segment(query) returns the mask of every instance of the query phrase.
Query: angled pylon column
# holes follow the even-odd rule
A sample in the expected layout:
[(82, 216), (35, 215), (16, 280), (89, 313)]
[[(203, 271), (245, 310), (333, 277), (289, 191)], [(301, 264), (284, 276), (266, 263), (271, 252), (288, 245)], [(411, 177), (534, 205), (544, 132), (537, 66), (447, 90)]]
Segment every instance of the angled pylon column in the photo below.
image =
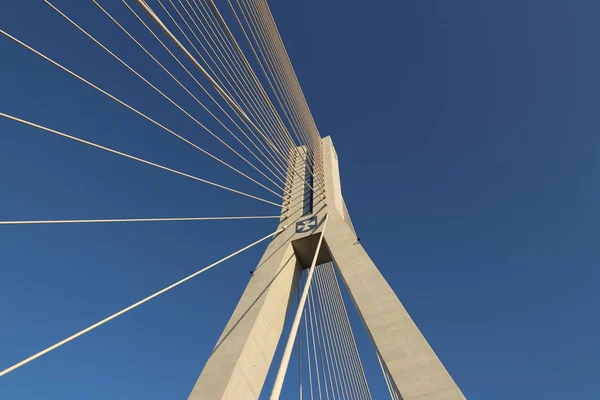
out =
[(330, 215), (325, 240), (331, 256), (370, 335), (393, 384), (403, 400), (464, 400), (464, 396), (421, 333), (391, 288), (357, 239), (341, 194), (337, 156), (330, 137), (322, 139), (327, 200), (331, 205), (328, 209)]
[[(275, 237), (269, 245), (257, 266), (242, 296), (189, 396), (189, 400), (254, 400), (259, 397), (282, 331), (288, 307), (293, 296), (301, 270), (291, 242), (295, 232), (293, 225)], [(303, 157), (299, 154), (292, 155), (286, 183), (287, 194), (282, 209), (280, 228), (292, 223), (302, 215), (304, 192), (304, 186), (300, 176), (304, 174), (303, 165)], [(291, 168), (296, 168), (300, 173), (293, 173)]]
[(339, 216), (331, 216), (325, 236), (325, 240), (335, 264), (365, 325), (387, 371), (403, 400), (461, 400), (465, 398), (409, 315), (390, 286), (357, 240), (353, 232)]
[(235, 400), (257, 399), (260, 393), (282, 331), (288, 306), (293, 294), (300, 271), (291, 244), (285, 242), (283, 235), (272, 242), (250, 281), (192, 391), (189, 400), (228, 399)]

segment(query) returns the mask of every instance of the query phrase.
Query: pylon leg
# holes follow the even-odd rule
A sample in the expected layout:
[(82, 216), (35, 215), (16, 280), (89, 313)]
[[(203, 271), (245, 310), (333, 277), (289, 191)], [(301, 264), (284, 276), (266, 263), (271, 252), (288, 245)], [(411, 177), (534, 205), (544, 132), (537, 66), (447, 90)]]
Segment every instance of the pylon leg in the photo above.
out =
[(398, 392), (404, 400), (464, 400), (465, 398), (411, 318), (387, 282), (356, 238), (354, 233), (340, 216), (333, 214), (330, 219), (325, 237), (328, 248), (352, 299)]
[(189, 397), (190, 400), (213, 400), (222, 399), (233, 400), (258, 399), (281, 335), (287, 311), (294, 293), (301, 270), (288, 237), (278, 237), (269, 246), (246, 288), (237, 306), (194, 387)]

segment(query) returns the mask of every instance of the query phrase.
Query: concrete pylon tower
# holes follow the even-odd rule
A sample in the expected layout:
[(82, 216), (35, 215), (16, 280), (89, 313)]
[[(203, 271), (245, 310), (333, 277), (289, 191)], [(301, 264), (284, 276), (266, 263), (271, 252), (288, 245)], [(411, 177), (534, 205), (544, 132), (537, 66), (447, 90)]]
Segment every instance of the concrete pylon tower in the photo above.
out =
[(465, 398), (388, 284), (357, 239), (342, 197), (337, 155), (330, 137), (320, 139), (321, 148), (316, 150), (319, 154), (314, 157), (313, 180), (314, 193), (303, 178), (312, 176), (305, 161), (307, 152), (303, 147), (291, 157), (286, 187), (292, 192), (284, 203), (280, 225), (289, 227), (276, 236), (268, 246), (190, 395), (188, 400), (255, 400), (259, 397), (283, 329), (285, 318), (302, 270), (310, 267), (325, 216), (329, 213), (323, 244), (316, 264), (333, 261), (372, 339), (382, 363), (396, 390), (403, 400), (461, 400)]

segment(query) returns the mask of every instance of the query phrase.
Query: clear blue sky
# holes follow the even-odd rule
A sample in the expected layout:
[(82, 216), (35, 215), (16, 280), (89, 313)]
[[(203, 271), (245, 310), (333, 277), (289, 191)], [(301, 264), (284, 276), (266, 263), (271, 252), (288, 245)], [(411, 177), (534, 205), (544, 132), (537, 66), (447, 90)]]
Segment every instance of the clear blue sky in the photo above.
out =
[[(364, 245), (469, 400), (600, 399), (600, 319), (600, 229), (600, 97), (600, 3), (587, 0), (443, 0), (329, 1), (308, 0), (301, 2), (270, 2), (321, 134), (332, 136), (340, 158), (344, 196)], [(0, 227), (0, 370), (256, 239), (274, 230), (273, 221), (73, 226)], [(0, 399), (181, 399), (187, 396), (265, 246), (258, 247), (0, 380)], [(0, 119), (0, 220), (274, 214), (278, 209)], [(259, 189), (8, 40), (0, 36), (0, 110), (257, 194)], [(215, 152), (225, 154), (218, 144), (40, 1), (1, 2), (0, 27)], [(56, 4), (200, 117), (209, 120), (89, 2), (56, 0)], [(103, 2), (137, 34), (144, 35), (119, 2)], [(364, 335), (358, 338), (370, 373), (378, 373)], [(385, 398), (381, 386), (374, 388), (375, 399)]]

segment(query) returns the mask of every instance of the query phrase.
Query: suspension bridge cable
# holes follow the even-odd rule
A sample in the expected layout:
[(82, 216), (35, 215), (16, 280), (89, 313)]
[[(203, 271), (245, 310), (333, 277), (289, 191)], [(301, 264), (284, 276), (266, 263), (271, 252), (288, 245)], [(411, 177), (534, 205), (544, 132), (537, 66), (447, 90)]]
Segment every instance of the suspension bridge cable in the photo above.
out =
[[(134, 0), (148, 15), (170, 39), (186, 56), (203, 75), (229, 106), (246, 119), (251, 125), (255, 126), (254, 122), (250, 119), (244, 111), (221, 86), (206, 70), (168, 28), (144, 0)], [(159, 0), (159, 3), (167, 13), (170, 17), (170, 15), (164, 6)], [(265, 137), (268, 143), (274, 148), (273, 144), (269, 139)], [(179, 29), (183, 34), (183, 31), (180, 27)], [(170, 18), (176, 23), (172, 17)], [(202, 60), (208, 65), (204, 59)]]
[[(184, 36), (186, 40), (192, 47), (192, 48), (198, 56), (204, 63), (204, 64), (208, 70), (207, 73), (210, 72), (215, 82), (223, 92), (223, 94), (227, 95), (231, 100), (231, 94), (227, 90), (223, 83), (219, 77), (212, 68), (211, 65), (198, 50), (189, 38), (185, 33), (179, 24), (171, 14), (160, 0), (157, 0), (158, 3), (180, 32)], [(213, 60), (210, 52), (205, 52), (211, 60)]]
[(128, 158), (145, 164), (177, 174), (203, 183), (247, 197), (269, 204), (281, 207), (279, 204), (273, 202), (220, 184), (186, 173), (137, 157), (115, 150), (111, 148), (94, 143), (56, 130), (16, 117), (0, 112), (0, 116), (41, 130), (94, 147), (102, 150)]
[(156, 222), (179, 221), (206, 221), (229, 220), (243, 220), (266, 219), (278, 219), (282, 216), (227, 216), (225, 217), (184, 217), (162, 218), (138, 218), (116, 219), (80, 219), (58, 220), (31, 220), (9, 221), (0, 221), (0, 225), (23, 225), (46, 224), (74, 224), (97, 223), (120, 223), (143, 222)]
[(370, 395), (367, 385), (366, 392), (362, 384), (364, 375), (359, 374), (363, 369), (362, 364), (353, 351), (356, 345), (353, 337), (352, 328), (346, 324), (347, 313), (339, 285), (335, 274), (333, 262), (328, 263), (326, 274), (327, 282), (334, 294), (334, 315), (339, 319), (339, 325), (341, 329), (340, 336), (343, 342), (343, 348), (348, 359), (349, 369), (351, 373), (353, 385), (358, 395), (359, 393), (366, 399), (370, 399)]
[(328, 310), (331, 320), (331, 324), (334, 338), (337, 345), (336, 353), (342, 365), (341, 371), (342, 375), (340, 379), (345, 385), (346, 396), (350, 396), (352, 382), (349, 374), (351, 366), (345, 352), (345, 344), (343, 340), (343, 334), (340, 329), (339, 322), (335, 308), (335, 296), (332, 292), (332, 288), (327, 281), (327, 275), (330, 263), (322, 265), (322, 272), (319, 277), (324, 288), (323, 290), (324, 296), (328, 297)]
[[(305, 131), (311, 138), (309, 140), (315, 152), (315, 138), (317, 147), (320, 150), (320, 144), (319, 135), (315, 124), (298, 81), (294, 70), (274, 20), (266, 2), (259, 2), (260, 4), (253, 3), (256, 18), (263, 27), (267, 40), (277, 57), (275, 57), (276, 62), (275, 65), (279, 70), (280, 75), (284, 70), (282, 79), (284, 86), (294, 101), (294, 108), (301, 118)], [(259, 11), (258, 6), (262, 6)]]
[(327, 398), (329, 398), (329, 393), (331, 393), (331, 399), (339, 398), (339, 393), (337, 392), (336, 379), (335, 374), (332, 372), (334, 368), (333, 360), (327, 335), (326, 322), (323, 313), (322, 308), (324, 304), (317, 287), (319, 283), (316, 279), (313, 287), (314, 301), (314, 310), (317, 329), (319, 336), (319, 344), (321, 351), (323, 363), (322, 364), (323, 374)]
[(346, 398), (345, 390), (342, 379), (340, 367), (339, 351), (335, 335), (333, 333), (332, 322), (329, 313), (331, 309), (329, 298), (324, 295), (324, 288), (321, 283), (320, 276), (324, 267), (322, 264), (316, 273), (316, 279), (317, 283), (316, 287), (319, 294), (319, 303), (325, 326), (326, 337), (329, 343), (330, 354), (333, 368), (332, 368), (335, 385), (337, 392), (337, 398)]
[[(274, 177), (284, 184), (286, 182), (281, 178), (286, 176), (286, 172), (280, 166), (275, 164), (262, 150), (256, 143), (242, 128), (210, 93), (198, 80), (181, 61), (157, 35), (129, 4), (125, 0), (121, 0), (126, 7), (164, 49), (178, 64), (219, 109), (257, 150), (274, 169), (276, 173), (267, 166), (260, 157), (259, 157), (236, 135), (233, 132), (229, 131), (236, 140), (247, 150), (268, 170), (272, 173)], [(267, 149), (267, 145), (260, 141), (254, 132), (243, 118), (236, 113), (242, 123), (250, 132), (261, 145)]]
[(381, 360), (379, 354), (377, 354), (377, 359), (383, 375), (390, 398), (391, 399), (393, 400), (395, 396), (394, 395), (391, 387), (388, 378), (387, 374), (381, 362)]
[[(309, 294), (307, 310), (307, 314), (306, 318), (309, 320), (309, 324), (311, 335), (313, 351), (313, 358), (315, 361), (315, 372), (317, 383), (317, 387), (319, 396), (319, 400), (323, 400), (322, 393), (321, 382), (319, 368), (319, 361), (317, 353), (317, 344), (315, 338), (315, 331), (313, 319), (313, 305), (312, 307), (314, 292), (313, 290), (309, 290)], [(318, 333), (317, 336), (318, 339)]]
[[(222, 70), (214, 59), (211, 51), (207, 50), (204, 44), (204, 41), (200, 40), (185, 18), (183, 16), (172, 0), (168, 0), (172, 7), (187, 27), (189, 31), (196, 40), (212, 62), (215, 67), (223, 78), (224, 78), (232, 92), (236, 94), (238, 100), (240, 100), (240, 96), (234, 88), (227, 76)], [(159, 4), (187, 41), (202, 61), (206, 64), (208, 69), (212, 72), (216, 80), (225, 88), (223, 81), (218, 76), (191, 40), (164, 5), (160, 0), (157, 0)], [(262, 122), (258, 120), (256, 121), (261, 124), (263, 129), (266, 127), (260, 123)], [(209, 43), (205, 37), (205, 42), (212, 48)], [(227, 92), (232, 99), (233, 97), (230, 92)], [(244, 103), (237, 103), (238, 105)], [(200, 34), (204, 37), (203, 33)], [(223, 63), (221, 64), (225, 67)]]
[(294, 318), (290, 332), (283, 354), (280, 366), (276, 375), (273, 389), (269, 400), (278, 400), (280, 396), (291, 355), (294, 343), (300, 323), (312, 279), (315, 271), (315, 267), (326, 229), (329, 217), (329, 213), (326, 213), (323, 225), (307, 277), (302, 293), (296, 314)]
[[(291, 94), (284, 89), (282, 92), (282, 87), (286, 88), (287, 84), (283, 83), (280, 75), (273, 72), (277, 70), (277, 64), (274, 60), (275, 53), (272, 48), (270, 49), (268, 45), (268, 41), (265, 39), (264, 32), (258, 28), (259, 23), (257, 21), (257, 17), (250, 12), (249, 7), (243, 6), (245, 7), (240, 7), (240, 10), (256, 42), (257, 47), (263, 58), (276, 84), (281, 95), (289, 105), (289, 100), (286, 98)], [(247, 13), (249, 17), (245, 17)], [(306, 143), (312, 147), (310, 143)], [(240, 5), (239, 1), (236, 2)], [(252, 32), (255, 31), (256, 35)], [(291, 114), (295, 116), (295, 113)], [(300, 130), (302, 134), (302, 129), (300, 129)]]
[[(210, 27), (211, 31), (223, 48), (231, 61), (234, 59), (238, 62), (233, 63), (237, 66), (237, 71), (242, 73), (247, 78), (249, 82), (254, 82), (255, 86), (247, 83), (247, 85), (258, 99), (262, 99), (261, 105), (261, 109), (269, 115), (271, 120), (275, 119), (276, 125), (280, 127), (279, 131), (280, 135), (291, 137), (279, 115), (257, 78), (244, 56), (243, 52), (239, 51), (239, 46), (232, 35), (227, 35), (227, 26), (214, 2), (210, 2), (208, 7), (204, 6), (205, 1), (201, 1), (192, 0), (198, 10)], [(293, 147), (297, 145), (291, 140)], [(241, 81), (246, 83), (246, 78)], [(212, 25), (216, 28), (212, 30)]]
[(334, 395), (333, 383), (328, 353), (322, 330), (323, 325), (321, 316), (318, 310), (318, 298), (316, 294), (316, 290), (313, 290), (314, 297), (313, 298), (313, 308), (315, 319), (316, 332), (318, 333), (319, 353), (321, 357), (321, 368), (323, 376), (323, 382), (327, 400), (331, 397), (329, 396), (330, 391), (332, 399)]
[[(315, 361), (315, 370), (317, 378), (317, 386), (319, 397), (319, 399), (325, 399), (329, 400), (329, 391), (328, 382), (331, 383), (331, 370), (329, 367), (329, 359), (326, 352), (325, 354), (324, 344), (322, 338), (322, 333), (320, 328), (319, 315), (317, 311), (317, 305), (318, 299), (316, 296), (316, 281), (309, 290), (308, 303), (308, 317), (310, 318), (311, 328), (311, 336), (313, 340), (313, 353)], [(323, 382), (324, 389), (320, 387)]]
[[(370, 400), (372, 398), (366, 377), (363, 364), (360, 358), (360, 356), (352, 328), (350, 322), (347, 310), (344, 302), (340, 301), (343, 311), (339, 313), (343, 316), (343, 320), (345, 323), (346, 328), (350, 335), (351, 341), (351, 348), (353, 351), (356, 362), (356, 365), (360, 368), (361, 384), (363, 388), (363, 391)], [(342, 300), (341, 288), (337, 279), (333, 279), (339, 295), (339, 299)], [(335, 278), (335, 273), (333, 270), (332, 272)]]
[[(172, 0), (168, 0), (179, 16), (184, 23), (214, 64), (217, 69), (229, 85), (229, 87), (236, 96), (240, 104), (246, 105), (247, 108), (256, 119), (263, 129), (279, 147), (279, 152), (284, 154), (287, 150), (286, 147), (272, 134), (268, 128), (268, 124), (248, 106), (248, 97), (243, 93), (240, 95), (241, 90), (238, 84), (239, 80), (234, 78), (235, 85), (231, 83), (227, 76), (215, 61), (211, 54), (207, 49), (175, 5)], [(197, 25), (187, 10), (183, 5), (180, 0), (178, 0), (194, 24), (225, 70), (229, 68), (221, 61), (211, 45)], [(165, 7), (160, 0), (158, 0), (159, 3), (189, 43), (200, 56), (200, 54), (187, 35), (183, 31)], [(233, 78), (235, 74), (229, 74)], [(201, 55), (202, 60), (206, 61)]]
[(394, 400), (399, 400), (399, 397), (384, 366), (381, 360), (381, 358), (379, 352), (377, 352), (377, 358), (388, 390), (391, 399)]
[[(277, 53), (273, 48), (269, 46), (269, 42), (266, 38), (266, 34), (263, 30), (259, 29), (260, 24), (260, 19), (257, 17), (256, 12), (252, 12), (249, 7), (245, 7), (245, 2), (241, 1), (244, 5), (243, 10), (240, 6), (240, 11), (245, 11), (242, 14), (251, 31), (253, 30), (257, 34), (251, 33), (256, 42), (257, 47), (263, 58), (275, 82), (279, 82), (277, 85), (282, 97), (288, 101), (285, 102), (289, 103), (290, 92), (286, 90), (288, 86), (280, 73), (278, 74), (273, 71), (279, 72), (277, 67), (278, 65), (276, 57)], [(240, 0), (236, 1), (240, 5)]]
[[(30, 46), (4, 31), (0, 29), (0, 33), (37, 55), (68, 73), (93, 88), (139, 115), (176, 137), (204, 153), (214, 159), (227, 166), (238, 173), (244, 176), (248, 179), (256, 183), (252, 178), (248, 177), (242, 172), (200, 147), (151, 118), (114, 96), (88, 81), (84, 78), (73, 72)], [(284, 198), (275, 192), (274, 192), (278, 196)]]
[[(231, 9), (243, 33), (246, 38), (251, 49), (258, 63), (278, 102), (284, 111), (285, 114), (285, 106), (283, 106), (280, 99), (279, 100), (278, 92), (273, 85), (269, 76), (263, 65), (263, 60), (262, 62), (260, 58), (267, 59), (264, 55), (260, 46), (259, 45), (258, 49), (261, 54), (261, 56), (258, 55), (246, 31), (231, 2), (228, 0)], [(307, 156), (307, 162), (314, 166), (314, 162), (311, 158)], [(319, 178), (320, 177), (316, 176), (316, 182), (317, 184), (321, 183)], [(249, 23), (244, 13), (242, 11), (242, 15), (247, 23)], [(312, 149), (312, 146), (307, 139), (306, 141), (307, 145)], [(250, 30), (251, 35), (255, 38), (254, 34), (251, 28)], [(267, 63), (267, 69), (271, 70)], [(278, 84), (274, 81), (276, 86), (279, 88)], [(283, 93), (280, 93), (281, 96), (284, 96)], [(250, 29), (252, 26), (248, 25)], [(310, 173), (315, 176), (312, 172)]]
[[(194, 19), (181, 0), (177, 0), (197, 30), (207, 43), (210, 48), (225, 71), (228, 71), (231, 78), (235, 85), (228, 81), (232, 90), (234, 90), (234, 86), (237, 88), (236, 92), (238, 99), (250, 110), (254, 110), (253, 114), (257, 120), (263, 120), (263, 127), (269, 126), (273, 130), (273, 116), (265, 111), (264, 102), (262, 103), (257, 99), (256, 92), (253, 88), (243, 76), (239, 67), (239, 63), (235, 63), (219, 38), (204, 13), (197, 7), (203, 17), (202, 20), (198, 15), (189, 2), (189, 0), (185, 0), (194, 15), (196, 19)], [(196, 22), (197, 19), (207, 35), (205, 35), (203, 31)], [(277, 136), (280, 147), (282, 144), (281, 139)], [(174, 6), (172, 0), (168, 1)], [(194, 31), (186, 23), (192, 32)], [(205, 20), (206, 24), (201, 21)]]
[[(269, 77), (269, 75), (266, 71), (260, 56), (257, 53), (255, 47), (249, 37), (244, 26), (230, 0), (228, 2), (232, 12), (236, 19), (241, 29), (243, 34), (247, 41), (250, 48), (256, 59), (258, 64), (262, 71), (277, 101), (289, 122), (291, 127), (294, 126), (291, 120), (289, 120), (289, 116), (285, 106), (281, 102), (280, 95), (273, 85), (273, 83)], [(294, 133), (298, 139), (299, 143), (303, 143), (297, 131), (293, 129)], [(250, 30), (251, 35), (254, 37), (254, 33)], [(262, 56), (264, 56), (260, 48), (259, 49)], [(245, 16), (242, 12), (242, 15), (245, 20)], [(215, 4), (211, 0), (211, 4)], [(212, 7), (216, 9), (216, 5)]]
[[(336, 313), (338, 317), (342, 317), (340, 321), (342, 332), (340, 335), (346, 351), (346, 356), (348, 359), (350, 375), (355, 389), (360, 395), (359, 397), (363, 399), (369, 399), (370, 397), (368, 391), (364, 388), (362, 376), (360, 373), (362, 367), (359, 360), (354, 356), (353, 351), (354, 342), (349, 338), (351, 333), (344, 329), (343, 325), (344, 325), (343, 321), (344, 317), (340, 315), (344, 312), (339, 309), (340, 306), (336, 304), (335, 307), (337, 308)], [(342, 301), (341, 297), (335, 296), (336, 297), (334, 301), (337, 303)]]
[[(262, 135), (275, 152), (279, 152), (279, 150), (265, 135), (248, 116), (238, 104), (231, 97), (211, 76), (174, 35), (148, 5), (144, 0), (134, 0), (137, 4), (141, 6), (150, 17), (176, 45), (186, 56), (201, 72), (221, 96), (229, 105), (233, 109), (246, 119), (246, 120), (256, 131)], [(307, 182), (305, 178), (299, 175), (297, 171), (293, 170), (291, 171), (295, 173), (314, 191), (314, 188)], [(315, 191), (316, 194), (323, 198), (322, 194)]]
[[(218, 136), (179, 105), (120, 58), (60, 10), (47, 0), (44, 0), (50, 7), (80, 31), (143, 81), (192, 120), (224, 145), (242, 159), (248, 163), (250, 162), (231, 147)], [(112, 95), (93, 84), (55, 62), (36, 51), (34, 52), (39, 55), (68, 72), (75, 77), (128, 108), (171, 134), (229, 168), (275, 195), (282, 198), (278, 193), (224, 161), (187, 139), (130, 106), (124, 102)], [(27, 48), (33, 51), (28, 45)], [(23, 42), (17, 41), (21, 44)]]
[(336, 290), (336, 283), (332, 281), (337, 279), (333, 270), (333, 263), (330, 263), (328, 268), (329, 280), (329, 284), (336, 295), (334, 300), (337, 310), (335, 313), (336, 317), (340, 320), (340, 326), (342, 331), (341, 336), (343, 338), (344, 348), (349, 361), (349, 371), (352, 378), (352, 382), (357, 394), (357, 397), (365, 399), (369, 399), (368, 386), (366, 390), (363, 384), (363, 377), (360, 373), (362, 366), (359, 359), (356, 358), (353, 349), (355, 344), (352, 336), (351, 328), (346, 326), (344, 318), (345, 309), (343, 307), (344, 301), (340, 292)]
[(306, 116), (306, 117), (313, 129), (312, 133), (318, 137), (318, 131), (313, 117), (298, 79), (290, 59), (284, 43), (279, 32), (268, 4), (265, 0), (260, 2), (266, 11), (270, 24), (274, 30), (280, 46), (279, 47), (285, 58), (287, 67), (291, 74), (291, 81), (295, 83), (295, 86), (298, 93), (297, 99), (299, 99), (304, 107), (302, 107)]
[(355, 398), (357, 397), (356, 388), (351, 375), (352, 365), (346, 350), (347, 350), (344, 332), (342, 331), (338, 313), (336, 309), (337, 293), (333, 292), (333, 287), (329, 284), (328, 279), (329, 268), (332, 263), (326, 263), (321, 268), (321, 274), (317, 277), (323, 287), (324, 296), (328, 298), (328, 311), (330, 316), (333, 336), (337, 345), (336, 353), (341, 365), (341, 376), (340, 380), (345, 386), (344, 390), (348, 399), (352, 391)]
[(313, 290), (314, 298), (313, 303), (315, 319), (318, 335), (320, 352), (321, 354), (323, 378), (327, 400), (330, 398), (329, 394), (331, 393), (331, 398), (335, 400), (336, 393), (334, 379), (334, 375), (332, 374), (333, 362), (330, 355), (328, 340), (326, 340), (325, 323), (322, 312), (320, 309), (322, 305), (315, 286)]
[[(304, 321), (304, 331), (307, 360), (307, 364), (309, 383), (309, 388), (310, 400), (314, 400), (313, 389), (312, 371), (311, 364), (311, 357), (310, 340), (308, 326), (308, 321), (309, 317), (308, 312), (308, 303), (306, 307), (307, 309), (305, 312), (303, 317)], [(310, 298), (310, 289), (308, 295)], [(315, 362), (316, 364), (316, 359)]]
[[(327, 321), (323, 310), (326, 306), (320, 292), (319, 281), (315, 278), (315, 283), (313, 288), (315, 296), (315, 314), (316, 314), (319, 327), (321, 344), (323, 350), (328, 379), (329, 381), (329, 388), (333, 399), (340, 398), (339, 388), (337, 380), (335, 360), (334, 361), (333, 352), (331, 345)], [(318, 270), (314, 272), (318, 275)]]
[[(191, 97), (228, 132), (237, 139), (237, 138), (227, 125), (226, 125), (207, 107), (179, 80), (150, 52), (121, 24), (95, 0), (92, 0), (97, 7), (114, 23), (139, 47), (166, 73)], [(240, 154), (228, 144), (219, 137), (214, 135), (218, 140), (232, 151), (269, 181), (283, 191), (283, 188), (260, 169)], [(238, 141), (256, 158), (258, 158), (245, 144), (238, 139)], [(275, 175), (267, 166), (263, 164), (267, 169), (270, 172)], [(262, 163), (262, 159), (258, 161)]]
[[(291, 104), (300, 117), (304, 114), (301, 106), (298, 112), (297, 99), (304, 96), (293, 89), (299, 84), (293, 85), (294, 79), (288, 72), (291, 68), (291, 64), (289, 65), (282, 60), (281, 53), (285, 53), (285, 49), (282, 41), (278, 47), (271, 38), (275, 35), (271, 32), (277, 28), (273, 20), (266, 24), (263, 10), (258, 10), (255, 3), (253, 6), (254, 15), (258, 26), (262, 26), (264, 45), (266, 47), (270, 47), (273, 54), (272, 61), (274, 64), (274, 68), (278, 73), (284, 89), (289, 97), (296, 100)], [(306, 140), (309, 147), (317, 158), (319, 155), (318, 150), (320, 141), (311, 126), (306, 126), (305, 118), (299, 118), (303, 127), (302, 131), (303, 135), (308, 136)], [(315, 136), (317, 142), (315, 146)]]
[[(279, 153), (275, 159), (285, 170), (285, 161), (282, 165), (282, 160), (286, 160), (286, 158), (266, 135), (262, 132), (245, 112), (221, 86), (211, 76), (166, 26), (148, 5), (144, 0), (135, 0), (159, 27), (175, 44), (206, 78), (213, 87), (233, 110), (247, 123), (251, 125), (253, 129), (263, 137), (268, 145), (265, 149), (272, 150), (274, 154)], [(189, 39), (160, 1), (160, 4), (179, 29), (184, 35), (189, 42)]]
[[(259, 89), (266, 103), (275, 115), (278, 115), (274, 105), (262, 85), (244, 53), (237, 42), (225, 20), (222, 16), (213, 0), (206, 0), (211, 10), (213, 15), (217, 21), (225, 35), (229, 40), (224, 42), (231, 44), (229, 46), (234, 48), (235, 52), (242, 61), (247, 70)], [(282, 105), (279, 99), (275, 97), (285, 115), (286, 118), (290, 124), (290, 126), (296, 135), (293, 124)], [(241, 26), (243, 33), (247, 37), (243, 26)], [(199, 0), (199, 4), (203, 4), (203, 1)], [(236, 14), (236, 19), (239, 21)], [(294, 142), (292, 138), (292, 143)]]
[[(250, 33), (255, 40), (257, 44), (256, 48), (257, 48), (261, 55), (260, 58), (257, 53), (255, 47), (249, 37), (242, 23), (234, 9), (230, 1), (229, 3), (231, 8), (245, 36), (252, 51), (256, 58), (258, 63), (262, 70), (264, 75), (272, 89), (285, 115), (287, 115), (286, 107), (282, 104), (279, 96), (283, 94), (274, 88), (270, 78), (274, 78), (272, 73), (269, 79), (269, 75), (264, 68), (263, 61), (267, 63), (267, 58), (263, 52), (262, 47), (258, 45), (258, 41), (256, 41), (256, 37), (254, 34), (253, 27), (249, 24), (245, 14), (244, 13), (240, 6), (240, 10), (243, 17), (248, 26)], [(303, 141), (298, 136), (298, 132), (294, 131), (300, 143)], [(270, 65), (266, 64), (270, 72), (271, 72)], [(278, 82), (272, 81), (277, 85)], [(238, 7), (240, 4), (238, 1)], [(290, 126), (294, 126), (291, 123)]]
[(285, 229), (282, 228), (234, 252), (180, 280), (129, 306), (94, 324), (45, 349), (0, 372), (0, 377), (5, 375), (48, 353), (65, 344), (120, 316), (164, 293), (209, 270), (225, 261), (258, 244), (267, 239), (276, 235)]
[[(299, 334), (296, 339), (297, 344), (298, 362), (299, 396), (299, 400), (302, 400), (303, 395), (302, 378), (303, 373), (302, 368), (302, 328), (300, 325), (299, 330)], [(300, 301), (300, 291), (301, 290), (297, 290), (297, 304), (299, 307)], [(302, 280), (303, 274), (301, 273), (298, 285), (298, 289), (302, 287)]]

